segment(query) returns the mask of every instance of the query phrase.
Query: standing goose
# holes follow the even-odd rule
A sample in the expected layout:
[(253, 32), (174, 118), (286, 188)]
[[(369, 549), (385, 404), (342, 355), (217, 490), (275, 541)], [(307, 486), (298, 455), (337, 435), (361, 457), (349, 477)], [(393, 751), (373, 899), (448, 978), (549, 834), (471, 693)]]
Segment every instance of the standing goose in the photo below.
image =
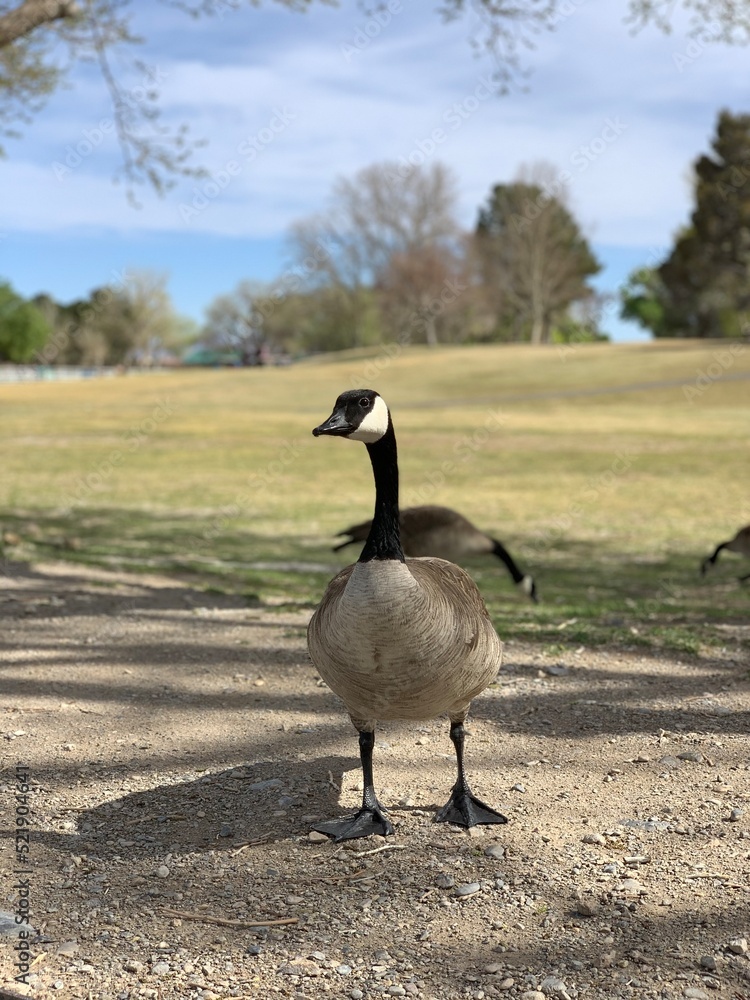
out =
[(382, 397), (372, 389), (347, 391), (337, 398), (331, 417), (313, 430), (313, 434), (338, 436), (365, 443), (370, 457), (376, 486), (375, 515), (359, 560), (332, 579), (308, 627), (309, 654), (321, 677), (343, 701), (358, 733), (364, 789), (362, 805), (357, 814), (316, 824), (315, 829), (341, 841), (375, 834), (388, 835), (395, 832), (374, 791), (372, 760), (377, 720), (423, 720), (447, 713), (459, 772), (448, 802), (435, 819), (468, 827), (478, 824), (506, 823), (507, 818), (473, 796), (463, 770), (464, 722), (472, 699), (492, 682), (501, 664), (502, 646), (474, 582), (465, 571), (447, 561), (435, 558), (405, 559), (399, 533), (397, 445), (390, 414)]
[[(701, 574), (705, 575), (709, 567), (715, 564), (720, 552), (725, 549), (732, 552), (748, 557), (750, 557), (750, 524), (739, 530), (733, 538), (718, 545), (712, 555), (703, 560), (701, 567)], [(750, 579), (750, 574), (739, 577), (740, 582)]]
[[(435, 505), (423, 505), (400, 510), (400, 527), (402, 543), (405, 554), (412, 557), (433, 556), (455, 562), (461, 562), (464, 557), (482, 554), (493, 554), (503, 562), (515, 583), (534, 603), (538, 601), (536, 584), (532, 576), (523, 573), (502, 543), (481, 531), (465, 517), (453, 509)], [(334, 547), (333, 551), (337, 551), (351, 544), (365, 541), (371, 526), (370, 520), (346, 528), (338, 534), (346, 539)]]

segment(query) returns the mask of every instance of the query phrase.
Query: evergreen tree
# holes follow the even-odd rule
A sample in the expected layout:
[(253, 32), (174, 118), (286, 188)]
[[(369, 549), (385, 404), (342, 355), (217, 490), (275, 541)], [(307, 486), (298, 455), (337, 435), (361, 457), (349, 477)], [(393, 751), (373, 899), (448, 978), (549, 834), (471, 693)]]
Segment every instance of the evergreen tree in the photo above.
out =
[(545, 164), (534, 167), (528, 179), (495, 186), (485, 207), (481, 209), (476, 230), (479, 265), (488, 300), (495, 314), (498, 331), (508, 339), (541, 343), (549, 341), (553, 324), (562, 320), (573, 303), (586, 301), (594, 295), (586, 280), (601, 269), (576, 221), (564, 203), (564, 195), (559, 184), (553, 187), (554, 175)]
[(664, 323), (662, 329), (653, 328), (656, 336), (665, 335), (704, 337), (736, 336), (741, 332), (750, 308), (750, 115), (735, 115), (723, 110), (719, 117), (711, 154), (700, 156), (695, 165), (695, 206), (690, 225), (681, 232), (670, 255), (657, 271), (663, 286)]

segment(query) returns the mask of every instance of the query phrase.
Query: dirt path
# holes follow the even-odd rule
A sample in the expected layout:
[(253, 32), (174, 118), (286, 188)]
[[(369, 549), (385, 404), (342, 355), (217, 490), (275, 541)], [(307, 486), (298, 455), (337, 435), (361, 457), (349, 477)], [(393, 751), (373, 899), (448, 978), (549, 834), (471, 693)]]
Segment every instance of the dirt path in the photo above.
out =
[[(508, 826), (461, 832), (430, 821), (453, 783), (454, 769), (446, 722), (384, 727), (376, 734), (376, 783), (398, 829), (389, 842), (358, 841), (344, 847), (310, 841), (310, 823), (358, 802), (356, 736), (334, 696), (318, 682), (307, 659), (304, 636), (309, 611), (250, 607), (243, 601), (198, 591), (177, 580), (48, 565), (8, 567), (0, 582), (0, 830), (0, 909), (12, 918), (28, 894), (32, 926), (29, 988), (14, 980), (24, 941), (0, 932), (0, 983), (19, 994), (63, 998), (367, 997), (652, 998), (750, 997), (748, 877), (750, 870), (750, 686), (747, 665), (727, 659), (676, 659), (578, 649), (552, 657), (531, 646), (509, 645), (499, 682), (474, 702), (466, 763), (477, 793), (511, 817)], [(15, 856), (11, 834), (25, 804), (15, 776), (28, 770), (33, 817), (28, 853)]]

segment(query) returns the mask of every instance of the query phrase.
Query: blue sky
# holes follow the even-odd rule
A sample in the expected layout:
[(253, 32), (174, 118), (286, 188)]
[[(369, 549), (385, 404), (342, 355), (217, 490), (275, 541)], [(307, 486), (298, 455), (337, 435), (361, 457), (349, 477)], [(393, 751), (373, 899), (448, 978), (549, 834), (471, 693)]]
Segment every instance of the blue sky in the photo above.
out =
[[(334, 179), (377, 161), (424, 157), (448, 164), (459, 180), (461, 222), (470, 229), (493, 184), (513, 179), (522, 165), (544, 160), (569, 177), (570, 205), (605, 267), (596, 284), (614, 292), (634, 266), (660, 259), (691, 210), (691, 162), (708, 147), (719, 108), (747, 112), (746, 50), (689, 41), (684, 21), (667, 37), (650, 28), (633, 36), (625, 23), (626, 1), (564, 0), (557, 31), (543, 34), (523, 59), (531, 72), (524, 87), (504, 96), (486, 95), (494, 64), (488, 56), (477, 56), (470, 43), (481, 25), (471, 8), (464, 18), (445, 25), (430, 4), (393, 0), (391, 21), (380, 29), (353, 0), (344, 0), (338, 7), (318, 6), (301, 15), (271, 4), (260, 8), (217, 2), (218, 16), (196, 22), (166, 5), (136, 3), (135, 29), (148, 40), (139, 54), (160, 76), (165, 120), (189, 122), (193, 134), (208, 141), (197, 156), (219, 183), (201, 199), (206, 181), (185, 180), (161, 199), (143, 190), (141, 210), (132, 209), (111, 177), (119, 161), (105, 89), (93, 67), (80, 67), (19, 139), (6, 142), (7, 158), (0, 162), (5, 197), (0, 232), (0, 274), (26, 296), (44, 290), (65, 302), (140, 267), (168, 272), (170, 293), (178, 310), (200, 322), (209, 302), (244, 278), (270, 281), (289, 266), (286, 236), (291, 222), (323, 208)], [(618, 319), (613, 310), (602, 325), (618, 339), (642, 339), (641, 330)], [(57, 167), (81, 143), (91, 150), (66, 172)], [(127, 85), (137, 88), (142, 81), (131, 73)]]

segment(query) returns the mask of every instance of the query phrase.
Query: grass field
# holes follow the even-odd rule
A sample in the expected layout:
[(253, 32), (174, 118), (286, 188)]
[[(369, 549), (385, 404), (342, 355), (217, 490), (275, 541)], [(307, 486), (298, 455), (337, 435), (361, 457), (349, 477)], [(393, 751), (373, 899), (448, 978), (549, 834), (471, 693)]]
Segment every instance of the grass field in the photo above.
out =
[(3, 386), (0, 509), (6, 573), (15, 561), (61, 558), (108, 566), (188, 574), (206, 586), (254, 595), (259, 601), (315, 603), (334, 570), (356, 556), (329, 550), (337, 530), (371, 515), (373, 492), (367, 452), (359, 445), (311, 437), (310, 429), (328, 415), (338, 392), (363, 384), (381, 390), (391, 407), (400, 445), (402, 505), (430, 502), (454, 506), (506, 543), (524, 569), (536, 576), (543, 603), (534, 608), (516, 593), (499, 564), (480, 560), (471, 565), (502, 637), (538, 641), (545, 646), (592, 645), (663, 647), (688, 653), (747, 648), (750, 587), (736, 582), (750, 564), (727, 553), (708, 579), (698, 577), (699, 561), (750, 519), (750, 469), (747, 452), (750, 404), (750, 347), (678, 342), (651, 345), (582, 345), (569, 349), (504, 346), (387, 352), (350, 353), (279, 369), (181, 371), (70, 383)]

